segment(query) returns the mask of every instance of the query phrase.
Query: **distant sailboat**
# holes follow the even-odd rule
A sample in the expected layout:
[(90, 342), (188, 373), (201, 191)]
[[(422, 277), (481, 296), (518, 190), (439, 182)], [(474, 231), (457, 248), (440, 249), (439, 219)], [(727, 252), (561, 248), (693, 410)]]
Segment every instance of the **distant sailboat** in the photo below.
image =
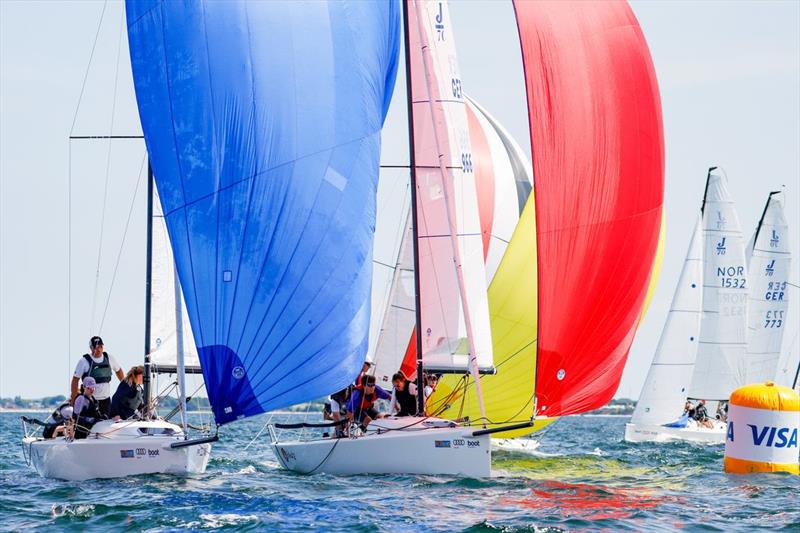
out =
[(752, 240), (747, 249), (750, 287), (748, 301), (748, 324), (746, 383), (756, 383), (775, 379), (781, 354), (781, 349), (785, 330), (788, 324), (787, 320), (790, 292), (789, 278), (792, 257), (788, 229), (788, 224), (784, 215), (784, 194), (780, 191), (770, 192)]
[(661, 441), (677, 439), (717, 443), (724, 443), (725, 425), (713, 419), (711, 428), (701, 427), (686, 418), (679, 418), (686, 399), (711, 401), (710, 416), (714, 416), (716, 402), (727, 401), (734, 389), (746, 383), (746, 347), (748, 282), (744, 243), (733, 201), (723, 177), (712, 167), (708, 173), (700, 220), (695, 230), (658, 348), (630, 423), (626, 425), (625, 439), (631, 441)]

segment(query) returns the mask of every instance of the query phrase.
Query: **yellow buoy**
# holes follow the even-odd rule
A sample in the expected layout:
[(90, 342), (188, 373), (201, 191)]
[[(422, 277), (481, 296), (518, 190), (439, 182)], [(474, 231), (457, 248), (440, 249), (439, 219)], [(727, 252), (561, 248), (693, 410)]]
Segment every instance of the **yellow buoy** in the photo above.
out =
[(776, 385), (772, 381), (761, 384), (747, 385), (734, 391), (730, 398), (724, 464), (725, 473), (785, 472), (800, 474), (798, 439), (800, 431), (800, 394), (790, 388)]

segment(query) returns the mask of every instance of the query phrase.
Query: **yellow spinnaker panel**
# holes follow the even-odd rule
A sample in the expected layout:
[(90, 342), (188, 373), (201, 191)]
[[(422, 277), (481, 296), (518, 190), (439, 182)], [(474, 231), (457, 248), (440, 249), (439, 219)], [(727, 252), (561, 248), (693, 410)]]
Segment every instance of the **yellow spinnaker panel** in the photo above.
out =
[(666, 227), (665, 212), (662, 208), (662, 213), (661, 224), (658, 243), (645, 301), (639, 321), (641, 323), (648, 310), (659, 281), (665, 248)]
[[(537, 265), (535, 208), (534, 195), (531, 193), (496, 273), (489, 286), (488, 297), (496, 374), (481, 377), (488, 427), (495, 427), (528, 421), (533, 414), (536, 364), (537, 308)], [(428, 413), (452, 419), (468, 416), (476, 425), (481, 417), (471, 377), (446, 375), (438, 385), (428, 404)], [(498, 433), (492, 437), (505, 438), (526, 435), (547, 425), (555, 419), (545, 419), (533, 427), (520, 430)]]

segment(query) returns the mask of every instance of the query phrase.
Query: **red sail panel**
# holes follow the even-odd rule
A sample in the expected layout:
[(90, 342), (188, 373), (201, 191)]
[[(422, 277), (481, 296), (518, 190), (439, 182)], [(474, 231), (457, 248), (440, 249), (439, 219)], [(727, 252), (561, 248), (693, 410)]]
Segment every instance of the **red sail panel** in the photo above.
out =
[(483, 248), (484, 261), (488, 254), (492, 231), (492, 224), (494, 215), (495, 191), (493, 160), (488, 141), (479, 120), (471, 105), (466, 106), (472, 151), (472, 157), (476, 186), (478, 194), (478, 206)]
[(664, 183), (664, 149), (661, 107), (655, 72), (644, 36), (630, 7), (624, 2), (541, 1), (531, 2), (515, 0), (526, 82), (534, 172), (538, 255), (539, 320), (536, 389), (538, 414), (556, 416), (580, 413), (605, 405), (617, 389), (647, 293), (648, 280), (658, 242)]

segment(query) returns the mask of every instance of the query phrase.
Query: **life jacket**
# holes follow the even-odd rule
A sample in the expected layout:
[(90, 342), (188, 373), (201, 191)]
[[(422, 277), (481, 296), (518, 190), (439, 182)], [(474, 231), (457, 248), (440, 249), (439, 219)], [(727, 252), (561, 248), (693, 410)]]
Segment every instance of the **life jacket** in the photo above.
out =
[(368, 410), (373, 407), (378, 398), (377, 393), (377, 388), (375, 392), (368, 394), (362, 388), (362, 395), (360, 409), (362, 411)]
[(100, 404), (94, 396), (90, 398), (83, 394), (84, 398), (90, 403), (77, 415), (71, 415), (79, 422), (77, 423), (86, 425), (87, 419), (91, 420), (90, 424), (94, 424), (99, 419), (105, 418), (100, 411)]
[(400, 411), (398, 412), (398, 416), (411, 416), (417, 414), (417, 396), (410, 393), (410, 386), (412, 382), (406, 379), (403, 390), (395, 389), (395, 398), (400, 406)]
[(103, 351), (103, 360), (97, 364), (89, 354), (84, 354), (83, 357), (89, 362), (89, 370), (82, 375), (82, 379), (88, 376), (94, 378), (97, 384), (108, 383), (111, 381), (112, 371), (108, 354)]

